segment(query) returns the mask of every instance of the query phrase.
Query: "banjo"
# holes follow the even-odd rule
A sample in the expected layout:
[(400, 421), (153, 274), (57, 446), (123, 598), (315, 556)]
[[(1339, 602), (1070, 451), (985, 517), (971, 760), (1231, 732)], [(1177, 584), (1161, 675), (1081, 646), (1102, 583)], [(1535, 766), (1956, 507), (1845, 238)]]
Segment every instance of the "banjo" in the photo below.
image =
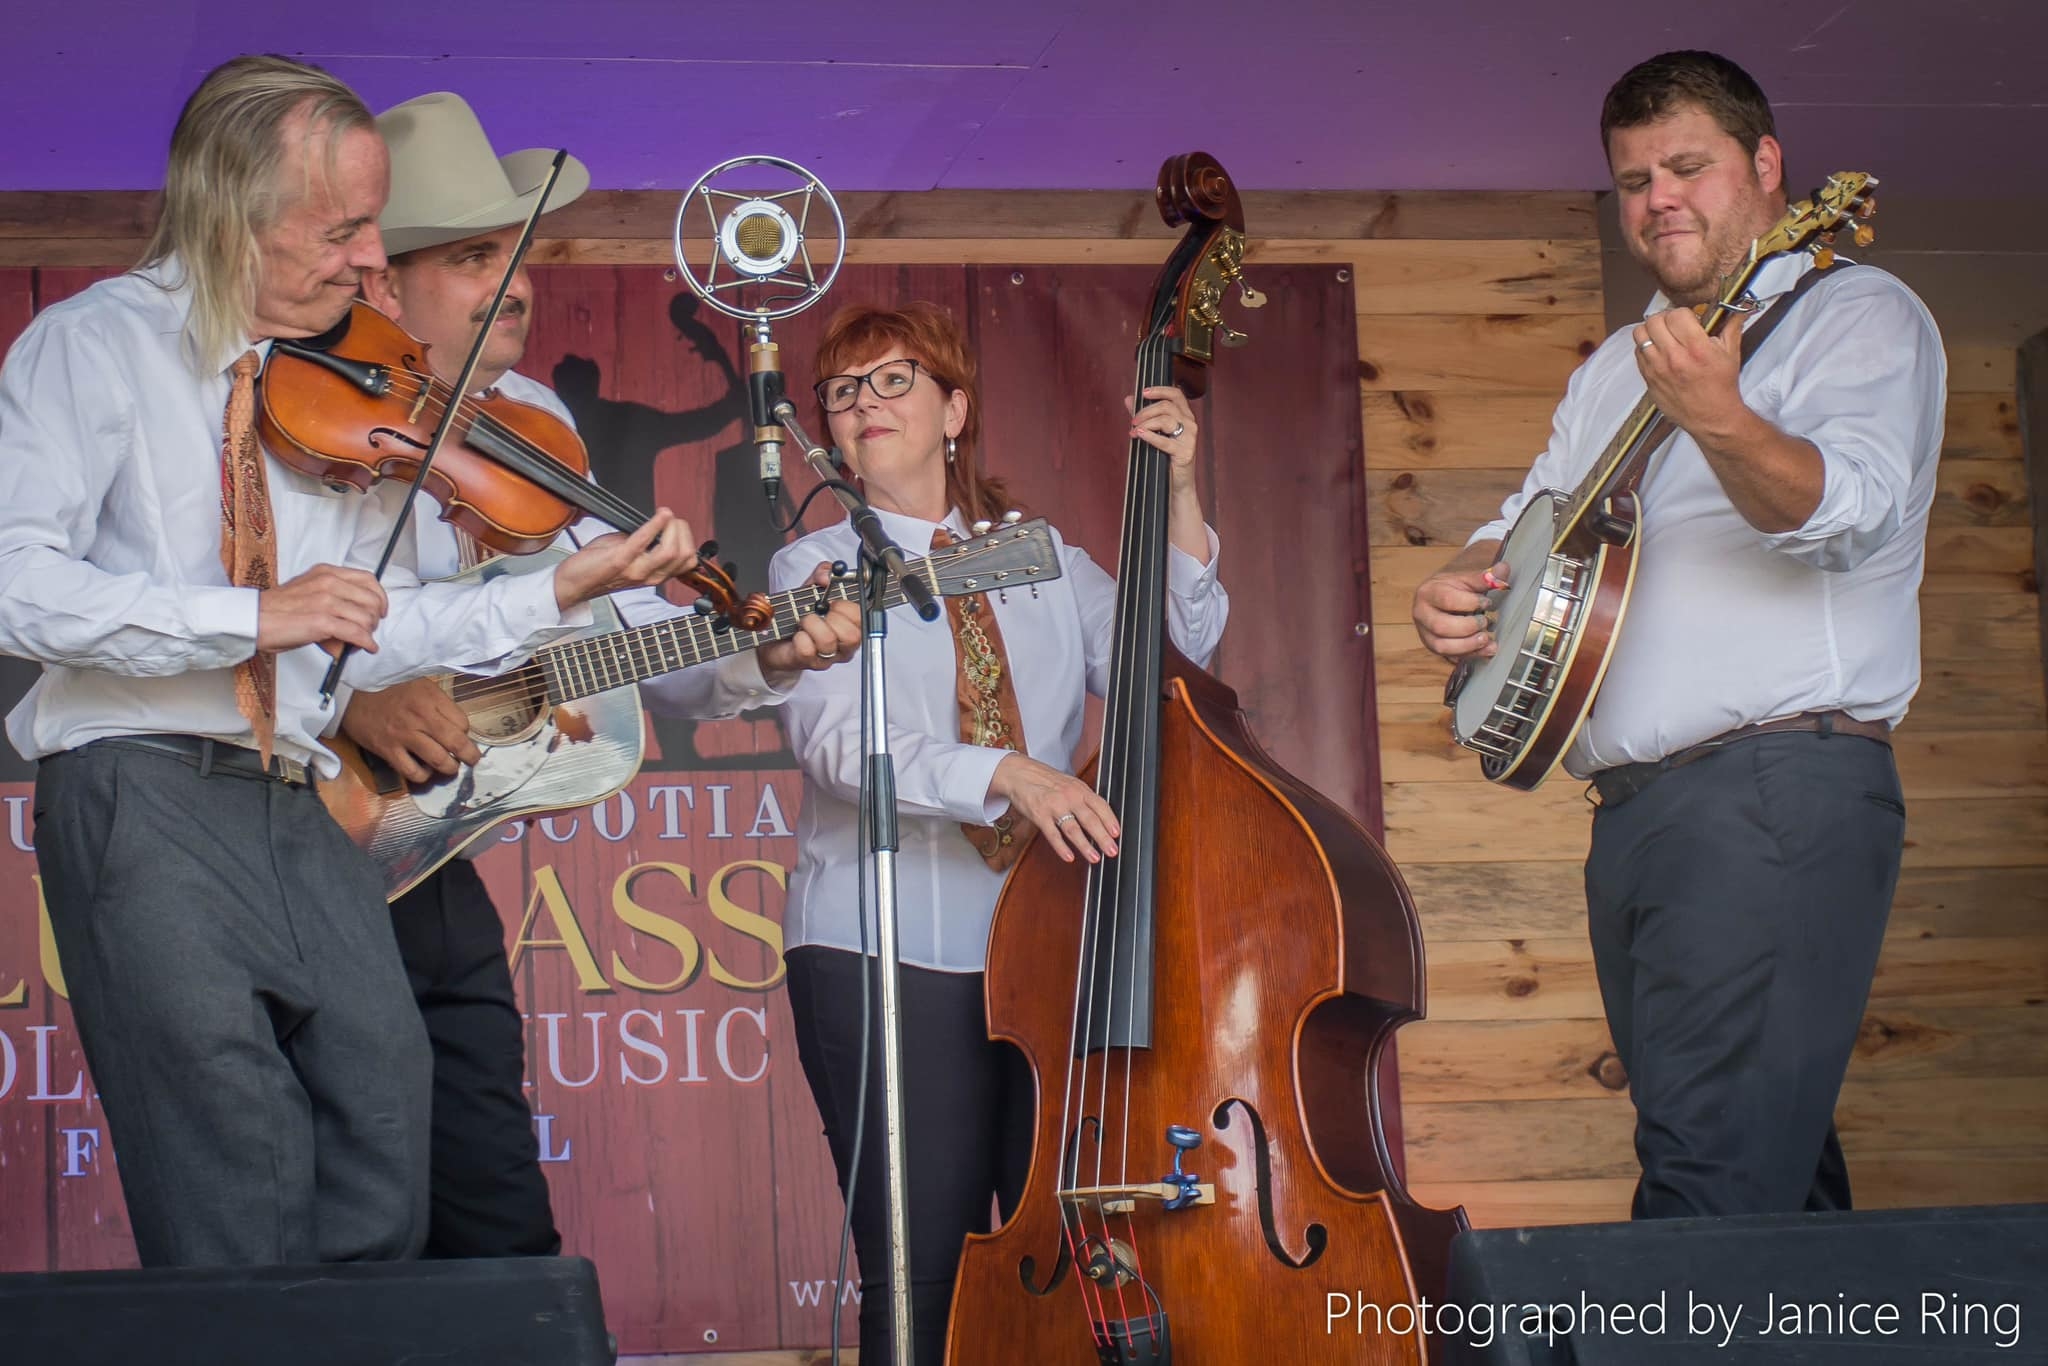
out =
[[(1622, 627), (1634, 579), (1642, 512), (1639, 489), (1651, 456), (1676, 429), (1646, 394), (1573, 492), (1545, 489), (1533, 496), (1510, 531), (1499, 557), (1508, 567), (1508, 585), (1489, 594), (1486, 616), (1499, 647), (1492, 658), (1461, 660), (1445, 689), (1455, 740), (1480, 754), (1484, 777), (1521, 790), (1534, 789), (1556, 767), (1590, 712)], [(1811, 199), (1792, 205), (1771, 230), (1755, 242), (1714, 303), (1704, 306), (1703, 326), (1712, 336), (1732, 317), (1758, 307), (1748, 288), (1765, 259), (1801, 249), (1814, 254), (1818, 268), (1807, 280), (1834, 266), (1834, 233), (1847, 220), (1860, 247), (1875, 238), (1867, 220), (1875, 211), (1873, 175), (1842, 171)], [(1744, 337), (1746, 357), (1785, 309), (1785, 304)]]

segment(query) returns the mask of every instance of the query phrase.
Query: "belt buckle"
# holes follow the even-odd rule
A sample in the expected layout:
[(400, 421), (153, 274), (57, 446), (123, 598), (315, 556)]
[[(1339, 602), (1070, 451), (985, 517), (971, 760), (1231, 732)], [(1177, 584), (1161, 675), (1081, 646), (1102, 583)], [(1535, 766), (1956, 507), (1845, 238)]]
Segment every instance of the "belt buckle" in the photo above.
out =
[(281, 755), (273, 755), (273, 762), (276, 772), (275, 776), (290, 785), (302, 786), (307, 783), (308, 770), (305, 764)]

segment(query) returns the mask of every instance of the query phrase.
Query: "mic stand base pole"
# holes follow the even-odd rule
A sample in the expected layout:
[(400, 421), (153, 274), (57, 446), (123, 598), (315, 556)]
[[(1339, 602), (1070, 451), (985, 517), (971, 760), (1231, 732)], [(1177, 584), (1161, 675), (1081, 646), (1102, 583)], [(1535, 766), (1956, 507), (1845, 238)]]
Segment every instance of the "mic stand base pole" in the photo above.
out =
[(881, 976), (881, 1004), (885, 1147), (893, 1360), (903, 1366), (912, 1362), (912, 1319), (909, 1288), (909, 1248), (906, 1147), (901, 1046), (899, 962), (895, 860), (897, 845), (897, 804), (888, 738), (885, 669), (887, 618), (881, 605), (890, 570), (874, 557), (863, 555), (864, 576), (863, 707), (869, 747), (864, 759), (864, 782), (870, 793), (871, 826), (867, 831), (875, 872), (878, 960), (876, 967)]

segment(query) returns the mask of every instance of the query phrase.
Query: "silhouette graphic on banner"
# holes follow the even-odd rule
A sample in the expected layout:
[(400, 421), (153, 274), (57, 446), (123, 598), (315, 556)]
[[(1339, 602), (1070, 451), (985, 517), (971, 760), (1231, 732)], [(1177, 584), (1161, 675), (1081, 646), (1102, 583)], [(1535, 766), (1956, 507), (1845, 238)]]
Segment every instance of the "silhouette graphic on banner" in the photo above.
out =
[[(769, 560), (782, 543), (768, 520), (759, 483), (756, 450), (749, 439), (746, 387), (716, 329), (700, 316), (700, 301), (688, 291), (678, 291), (669, 302), (668, 316), (694, 364), (708, 364), (724, 382), (724, 392), (709, 405), (673, 413), (648, 404), (603, 398), (603, 371), (595, 359), (566, 355), (552, 370), (552, 384), (572, 415), (590, 453), (593, 476), (635, 508), (655, 508), (655, 462), (662, 450), (711, 440), (738, 422), (742, 439), (716, 452), (713, 501), (709, 517), (681, 510), (692, 523), (718, 529), (718, 559), (733, 565), (742, 591), (759, 591), (765, 586)], [(645, 765), (658, 772), (714, 766), (736, 768), (788, 768), (794, 762), (778, 726), (752, 725), (755, 746), (706, 755), (697, 743), (701, 726), (731, 732), (732, 722), (699, 723), (649, 713), (660, 754)], [(762, 709), (744, 714), (746, 720), (772, 722), (772, 712)]]

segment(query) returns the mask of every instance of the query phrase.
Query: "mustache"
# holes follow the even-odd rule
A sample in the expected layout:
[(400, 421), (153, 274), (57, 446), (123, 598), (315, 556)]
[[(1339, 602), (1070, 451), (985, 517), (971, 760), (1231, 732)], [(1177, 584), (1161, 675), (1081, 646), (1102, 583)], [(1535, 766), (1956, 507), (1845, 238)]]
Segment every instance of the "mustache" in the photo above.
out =
[(1660, 232), (1674, 227), (1700, 235), (1705, 237), (1705, 225), (1697, 219), (1688, 219), (1681, 223), (1666, 219), (1647, 223), (1638, 235), (1645, 242), (1653, 240)]
[[(500, 318), (524, 317), (528, 311), (527, 303), (521, 299), (508, 297), (500, 310)], [(481, 325), (489, 312), (489, 305), (487, 303), (471, 315), (470, 322)]]

